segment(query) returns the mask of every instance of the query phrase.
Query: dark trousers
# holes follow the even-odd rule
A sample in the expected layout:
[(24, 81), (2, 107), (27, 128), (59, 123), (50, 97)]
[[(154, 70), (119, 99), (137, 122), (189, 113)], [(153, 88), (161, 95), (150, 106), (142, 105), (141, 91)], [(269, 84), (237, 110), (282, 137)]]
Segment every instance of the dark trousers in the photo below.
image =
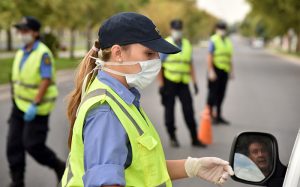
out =
[(207, 99), (207, 103), (211, 108), (211, 112), (215, 106), (217, 110), (217, 118), (221, 118), (222, 116), (222, 105), (225, 95), (228, 79), (228, 73), (222, 70), (215, 68), (214, 67), (217, 77), (218, 78), (214, 81), (212, 81), (208, 80), (208, 90), (209, 90)]
[(170, 81), (166, 80), (165, 81), (164, 90), (162, 96), (162, 102), (165, 108), (165, 114), (164, 112), (165, 120), (165, 124), (167, 128), (170, 138), (175, 138), (175, 130), (176, 132), (174, 113), (175, 100), (176, 96), (178, 96), (181, 103), (185, 121), (191, 135), (192, 141), (197, 141), (197, 137), (196, 124), (194, 116), (193, 106), (192, 103), (192, 99), (188, 84), (178, 83), (174, 83)]
[(23, 117), (24, 113), (18, 109), (14, 102), (12, 110), (11, 115), (8, 121), (9, 125), (7, 140), (7, 147), (6, 151), (11, 175), (12, 175), (12, 180), (16, 182), (20, 182), (24, 180), (25, 164), (25, 152), (29, 153), (37, 162), (41, 164), (49, 167), (53, 169), (56, 167), (58, 160), (54, 152), (45, 145), (48, 129), (48, 120), (49, 116), (36, 116), (33, 121), (28, 122), (24, 122)]

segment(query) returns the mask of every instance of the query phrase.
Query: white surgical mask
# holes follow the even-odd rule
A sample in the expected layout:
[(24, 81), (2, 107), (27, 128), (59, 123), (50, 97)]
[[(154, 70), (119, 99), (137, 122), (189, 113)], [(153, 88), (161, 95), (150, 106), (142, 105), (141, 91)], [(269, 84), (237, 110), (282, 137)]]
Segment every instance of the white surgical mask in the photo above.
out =
[(217, 29), (217, 31), (216, 31), (219, 35), (224, 36), (226, 35), (226, 30), (222, 29)]
[(25, 45), (30, 44), (32, 42), (33, 42), (34, 39), (33, 36), (29, 33), (25, 34), (21, 34), (21, 37), (20, 35), (22, 43)]
[[(146, 87), (151, 83), (152, 83), (155, 78), (159, 72), (161, 68), (161, 61), (160, 59), (156, 59), (144, 61), (124, 62), (120, 63), (116, 62), (105, 62), (98, 58), (90, 57), (95, 59), (96, 61), (97, 67), (95, 68), (100, 69), (109, 72), (116, 75), (123, 76), (124, 76), (126, 80), (129, 87), (134, 87), (141, 90), (142, 89)], [(124, 73), (114, 70), (108, 68), (103, 65), (107, 64), (106, 65), (116, 66), (133, 65), (140, 64), (141, 68), (141, 71), (137, 73), (133, 74), (128, 74)]]
[(172, 30), (171, 33), (172, 38), (175, 40), (180, 40), (181, 39), (183, 34), (182, 35), (182, 31), (176, 30)]

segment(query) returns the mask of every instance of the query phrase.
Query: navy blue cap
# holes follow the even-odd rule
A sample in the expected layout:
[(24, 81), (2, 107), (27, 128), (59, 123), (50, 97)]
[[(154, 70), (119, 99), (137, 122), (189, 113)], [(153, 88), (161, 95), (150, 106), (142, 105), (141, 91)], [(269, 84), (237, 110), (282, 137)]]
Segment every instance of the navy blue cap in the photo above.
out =
[(116, 44), (121, 45), (125, 45), (137, 43), (141, 44), (148, 48), (152, 49), (154, 51), (163, 53), (168, 54), (172, 54), (180, 52), (181, 50), (168, 42), (161, 37), (157, 28), (150, 19), (143, 15), (131, 12), (124, 12), (115, 15), (106, 20), (102, 25), (99, 30), (98, 35), (98, 39), (100, 44), (100, 48), (105, 49), (111, 47)]
[(16, 26), (16, 28), (21, 30), (24, 29), (29, 29), (35, 31), (39, 31), (41, 26), (40, 22), (34, 17), (30, 16), (27, 16), (23, 17), (20, 23), (14, 25), (15, 28)]
[(217, 25), (216, 23), (216, 28), (221, 29), (222, 29), (226, 30), (227, 28), (227, 24), (223, 21), (218, 21)]
[(183, 24), (182, 20), (178, 19), (174, 19), (176, 20), (172, 20), (170, 23), (171, 28), (174, 29), (178, 30), (182, 30), (183, 26)]

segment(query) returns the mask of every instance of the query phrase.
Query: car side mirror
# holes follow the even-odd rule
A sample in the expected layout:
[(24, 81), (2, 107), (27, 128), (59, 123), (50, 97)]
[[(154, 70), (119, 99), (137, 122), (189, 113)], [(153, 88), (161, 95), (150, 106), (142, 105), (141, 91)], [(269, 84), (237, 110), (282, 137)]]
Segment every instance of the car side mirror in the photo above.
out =
[(231, 178), (236, 181), (248, 184), (265, 186), (274, 173), (276, 168), (276, 163), (278, 159), (278, 147), (276, 138), (270, 134), (258, 132), (243, 132), (238, 135), (234, 140), (232, 145), (230, 157), (229, 161), (235, 173), (235, 175)]

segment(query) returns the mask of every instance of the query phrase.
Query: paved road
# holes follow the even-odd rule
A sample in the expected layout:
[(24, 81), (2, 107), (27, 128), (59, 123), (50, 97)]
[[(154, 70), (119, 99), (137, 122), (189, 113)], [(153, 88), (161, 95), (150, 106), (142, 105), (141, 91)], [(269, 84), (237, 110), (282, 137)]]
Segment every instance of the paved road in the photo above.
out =
[[(283, 163), (287, 164), (297, 132), (300, 126), (300, 117), (299, 113), (300, 109), (300, 89), (299, 85), (300, 77), (300, 65), (295, 64), (274, 56), (270, 55), (264, 51), (252, 49), (247, 46), (245, 41), (244, 41), (235, 36), (234, 40), (235, 46), (235, 54), (234, 58), (236, 73), (236, 79), (230, 82), (225, 104), (224, 109), (224, 115), (233, 123), (229, 126), (218, 126), (213, 128), (214, 144), (205, 149), (198, 149), (190, 147), (190, 142), (187, 130), (184, 123), (180, 105), (176, 104), (176, 120), (178, 128), (178, 137), (181, 144), (181, 149), (175, 149), (170, 147), (163, 124), (163, 109), (160, 105), (160, 101), (157, 92), (157, 87), (156, 82), (143, 91), (142, 104), (160, 133), (168, 159), (178, 159), (190, 156), (198, 157), (203, 156), (217, 156), (228, 160), (232, 141), (236, 133), (247, 130), (251, 130), (269, 132), (276, 136), (279, 144), (279, 149), (280, 157)], [(47, 141), (48, 145), (54, 149), (60, 157), (66, 158), (68, 152), (66, 144), (68, 129), (67, 121), (65, 115), (65, 95), (71, 90), (73, 77), (72, 73), (65, 73), (61, 74), (59, 87), (60, 91), (60, 96), (57, 102), (57, 107), (51, 117), (51, 130)], [(4, 89), (0, 90), (0, 167), (0, 187), (5, 186), (9, 181), (7, 164), (5, 154), (5, 146), (7, 130), (7, 125), (6, 120), (9, 114), (11, 105)], [(56, 182), (54, 173), (50, 170), (37, 164), (28, 155), (26, 182), (27, 186), (32, 187), (51, 187), (55, 186)], [(206, 49), (198, 47), (195, 51), (195, 64), (201, 92), (199, 96), (195, 96), (194, 108), (196, 112), (195, 117), (199, 120), (200, 111), (204, 108), (206, 91), (205, 70), (206, 69), (205, 60)], [(203, 181), (195, 179), (190, 180), (174, 181), (174, 187), (212, 187), (213, 185)], [(231, 180), (224, 186), (231, 187), (248, 187)]]

